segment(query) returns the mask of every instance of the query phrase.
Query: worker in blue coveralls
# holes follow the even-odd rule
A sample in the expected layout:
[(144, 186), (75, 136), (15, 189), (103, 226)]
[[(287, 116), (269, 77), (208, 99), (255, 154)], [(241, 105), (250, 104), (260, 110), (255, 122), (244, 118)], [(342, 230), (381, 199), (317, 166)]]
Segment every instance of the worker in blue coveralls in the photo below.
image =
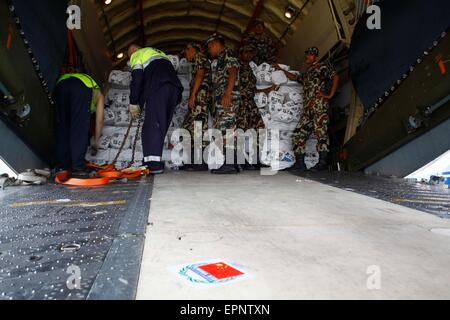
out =
[(142, 48), (136, 45), (129, 46), (128, 54), (132, 71), (132, 77), (130, 99), (130, 113), (134, 119), (138, 119), (141, 114), (141, 110), (145, 109), (145, 118), (142, 131), (142, 137), (144, 156), (144, 163), (154, 175), (163, 173), (165, 167), (162, 158), (165, 138), (171, 123), (176, 106), (181, 102), (183, 89), (182, 85), (172, 64), (164, 52), (154, 48)]
[(91, 76), (81, 73), (71, 73), (62, 75), (58, 81), (54, 93), (54, 97), (56, 105), (56, 150), (57, 170), (68, 170), (72, 172), (72, 176), (80, 176), (84, 177), (89, 175), (89, 170), (85, 168), (86, 163), (85, 158), (89, 142), (90, 122), (92, 114), (95, 114), (95, 134), (91, 143), (91, 152), (96, 154), (98, 147), (98, 143), (103, 130), (104, 106), (105, 99), (98, 85)]

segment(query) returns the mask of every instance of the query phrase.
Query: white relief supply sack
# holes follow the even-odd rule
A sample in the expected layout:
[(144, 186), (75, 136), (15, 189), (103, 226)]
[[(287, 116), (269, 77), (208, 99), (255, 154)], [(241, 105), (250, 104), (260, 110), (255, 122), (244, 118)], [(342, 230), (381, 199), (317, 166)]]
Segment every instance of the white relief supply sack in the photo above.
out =
[(180, 60), (178, 56), (172, 55), (168, 55), (168, 58), (171, 62), (176, 72), (177, 71), (178, 71), (180, 64)]
[(258, 67), (253, 61), (249, 63), (250, 67), (252, 70), (254, 75), (256, 76), (259, 70), (258, 71)]
[(269, 104), (275, 104), (275, 103), (279, 104), (283, 104), (284, 102), (285, 97), (283, 94), (276, 91), (272, 91), (269, 95), (268, 97), (269, 101)]
[(121, 110), (123, 111), (117, 111), (115, 114), (116, 117), (115, 122), (115, 126), (122, 127), (128, 127), (131, 121), (131, 116), (129, 112), (127, 111)]
[(109, 164), (111, 161), (111, 151), (110, 149), (102, 150), (98, 150), (97, 154), (93, 157), (91, 148), (88, 148), (85, 158), (86, 161), (93, 164), (98, 165), (102, 165)]
[(112, 103), (114, 104), (110, 105), (110, 109), (114, 111), (115, 112), (122, 111), (129, 112), (129, 105), (122, 104), (118, 103)]
[(291, 167), (295, 164), (296, 160), (294, 153), (295, 152), (289, 151), (287, 152), (281, 152), (277, 155), (275, 155), (276, 159), (272, 159), (271, 166), (272, 170), (277, 171), (279, 171), (287, 169)]
[(104, 115), (104, 124), (105, 126), (109, 126), (114, 125), (115, 121), (115, 113), (112, 109), (108, 108), (105, 108)]
[(268, 87), (272, 85), (272, 76), (270, 72), (263, 71), (259, 71), (261, 72), (258, 72), (256, 77), (257, 79), (257, 84), (260, 86), (264, 86)]
[(264, 63), (259, 66), (258, 65), (258, 70), (261, 72), (265, 72), (270, 73), (274, 70), (272, 66), (271, 65), (267, 63)]
[(178, 73), (180, 75), (189, 75), (192, 73), (193, 67), (192, 63), (188, 62), (184, 57), (183, 59), (181, 59), (179, 64)]
[(317, 150), (317, 147), (318, 141), (313, 135), (307, 142), (305, 148), (305, 153), (306, 151), (305, 158), (305, 163), (308, 169), (310, 169), (317, 165), (319, 162), (319, 154)]
[(111, 106), (111, 105), (115, 104), (128, 105), (130, 104), (130, 90), (126, 89), (110, 89), (108, 92), (106, 99), (106, 104)]
[(190, 91), (190, 87), (191, 79), (190, 75), (180, 75), (179, 73), (178, 77), (185, 91)]
[(290, 94), (289, 92), (289, 100), (295, 103), (295, 104), (299, 104), (303, 102), (303, 96), (299, 93), (295, 92), (291, 92)]
[(259, 109), (264, 108), (266, 108), (268, 104), (268, 95), (263, 92), (259, 93), (258, 92), (255, 96), (255, 102), (256, 104)]
[(98, 145), (98, 149), (103, 150), (107, 150), (109, 148), (111, 140), (111, 137), (109, 136), (103, 136), (103, 134), (99, 140)]
[(276, 85), (288, 84), (288, 79), (286, 75), (283, 71), (276, 71), (272, 72), (272, 83)]
[(283, 105), (281, 103), (275, 102), (269, 104), (269, 110), (272, 117), (277, 114), (281, 112), (283, 108)]
[(129, 139), (125, 139), (125, 134), (115, 133), (111, 138), (111, 142), (110, 144), (111, 148), (116, 149), (120, 149), (123, 142), (123, 150), (128, 149), (129, 149), (131, 145)]
[(119, 85), (120, 86), (129, 87), (131, 83), (132, 77), (130, 72), (126, 72), (118, 70), (114, 70), (110, 73), (108, 82), (111, 84)]

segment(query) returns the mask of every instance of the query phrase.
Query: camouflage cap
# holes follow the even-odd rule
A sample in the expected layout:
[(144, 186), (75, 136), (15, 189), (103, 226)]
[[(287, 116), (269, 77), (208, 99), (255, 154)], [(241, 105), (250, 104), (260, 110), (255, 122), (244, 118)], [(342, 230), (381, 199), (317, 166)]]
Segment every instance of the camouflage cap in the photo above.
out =
[(319, 50), (317, 47), (312, 47), (308, 48), (305, 52), (305, 54), (309, 54), (319, 56), (320, 51)]
[(219, 34), (215, 33), (209, 37), (205, 42), (206, 45), (210, 44), (212, 42), (217, 41), (223, 44), (225, 44), (225, 40), (223, 36)]
[(197, 51), (201, 51), (201, 45), (199, 43), (191, 42), (186, 45), (186, 49), (193, 48), (197, 50)]

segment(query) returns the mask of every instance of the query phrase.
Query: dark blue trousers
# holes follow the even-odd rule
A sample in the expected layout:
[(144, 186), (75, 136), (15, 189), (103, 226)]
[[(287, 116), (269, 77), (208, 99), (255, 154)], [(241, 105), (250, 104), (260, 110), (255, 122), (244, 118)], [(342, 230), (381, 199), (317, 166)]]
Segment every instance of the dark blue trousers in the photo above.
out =
[(151, 166), (161, 164), (165, 138), (171, 123), (176, 106), (181, 102), (182, 88), (170, 83), (165, 83), (155, 92), (146, 94), (145, 111), (145, 119), (142, 131), (142, 137), (144, 157), (144, 164)]
[(89, 109), (92, 99), (92, 90), (84, 85), (82, 81), (76, 78), (70, 78), (60, 82), (55, 88), (54, 97), (57, 106), (56, 119), (56, 154), (57, 166), (62, 169), (69, 170), (80, 170), (84, 168), (85, 164), (85, 157), (89, 143), (90, 113)]

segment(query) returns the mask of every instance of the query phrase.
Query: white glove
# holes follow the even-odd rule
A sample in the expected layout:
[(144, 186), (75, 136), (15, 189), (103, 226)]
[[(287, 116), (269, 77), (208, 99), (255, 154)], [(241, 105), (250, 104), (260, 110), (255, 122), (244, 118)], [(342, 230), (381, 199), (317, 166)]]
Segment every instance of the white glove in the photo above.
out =
[(132, 117), (134, 120), (138, 120), (140, 116), (141, 112), (141, 110), (139, 106), (137, 105), (130, 105), (129, 108), (130, 113)]

